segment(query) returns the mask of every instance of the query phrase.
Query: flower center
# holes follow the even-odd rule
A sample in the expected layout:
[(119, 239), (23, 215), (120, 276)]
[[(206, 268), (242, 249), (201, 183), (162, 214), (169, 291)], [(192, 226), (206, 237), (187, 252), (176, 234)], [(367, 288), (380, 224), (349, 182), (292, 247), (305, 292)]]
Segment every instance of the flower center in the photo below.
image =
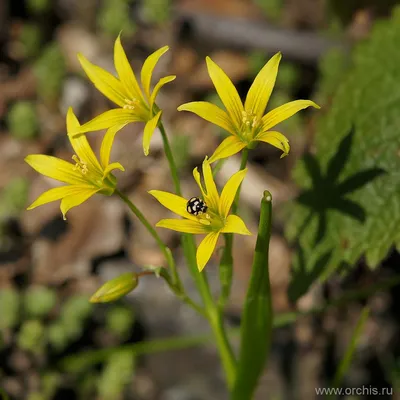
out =
[(73, 166), (73, 170), (78, 170), (82, 175), (86, 175), (88, 173), (88, 169), (87, 164), (83, 161), (79, 159), (77, 155), (73, 155), (72, 158), (75, 162), (76, 163), (74, 167)]
[(199, 221), (201, 224), (209, 227), (210, 231), (218, 231), (223, 228), (224, 224), (224, 222), (219, 215), (215, 213), (208, 209), (207, 212), (198, 215), (197, 217)]
[(134, 110), (139, 103), (139, 101), (135, 98), (131, 99), (124, 99), (125, 103), (127, 103), (123, 106), (123, 110), (124, 109)]
[(250, 141), (255, 136), (255, 132), (258, 127), (260, 119), (253, 113), (245, 111), (242, 111), (242, 123), (240, 129), (240, 133), (242, 138), (246, 141)]

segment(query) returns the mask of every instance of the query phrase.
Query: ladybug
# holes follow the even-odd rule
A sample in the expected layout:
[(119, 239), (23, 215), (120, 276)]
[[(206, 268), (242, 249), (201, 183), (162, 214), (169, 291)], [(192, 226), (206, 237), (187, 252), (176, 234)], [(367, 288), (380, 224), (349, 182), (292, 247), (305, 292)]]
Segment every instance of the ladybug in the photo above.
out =
[(192, 197), (187, 203), (186, 208), (188, 213), (189, 213), (196, 216), (198, 215), (206, 212), (208, 207), (207, 206), (205, 202), (201, 199), (197, 197)]

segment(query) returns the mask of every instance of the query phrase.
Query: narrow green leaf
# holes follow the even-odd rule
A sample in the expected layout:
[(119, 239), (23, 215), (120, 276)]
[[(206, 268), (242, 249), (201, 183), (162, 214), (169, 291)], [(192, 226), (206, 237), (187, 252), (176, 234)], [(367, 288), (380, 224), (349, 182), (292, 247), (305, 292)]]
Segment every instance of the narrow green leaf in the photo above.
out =
[(241, 327), (241, 344), (236, 379), (232, 394), (232, 400), (244, 400), (251, 399), (267, 360), (270, 348), (273, 319), (272, 303), (270, 286), (268, 258), (271, 226), (272, 197), (269, 191), (265, 191), (261, 203), (261, 210), (258, 234), (250, 281), (243, 312)]
[(341, 386), (344, 377), (349, 368), (360, 337), (363, 331), (366, 320), (367, 321), (370, 311), (368, 307), (364, 307), (358, 320), (349, 344), (337, 370), (334, 377), (332, 387), (337, 387)]

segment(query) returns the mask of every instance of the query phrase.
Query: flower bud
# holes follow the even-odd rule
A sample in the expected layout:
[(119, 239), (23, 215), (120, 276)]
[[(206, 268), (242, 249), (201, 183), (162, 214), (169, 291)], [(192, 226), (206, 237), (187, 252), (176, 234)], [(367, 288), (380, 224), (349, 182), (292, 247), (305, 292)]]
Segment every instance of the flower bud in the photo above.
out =
[(90, 299), (90, 303), (101, 303), (114, 301), (118, 299), (127, 294), (136, 288), (138, 284), (138, 274), (129, 272), (121, 275), (107, 282), (99, 288), (96, 292)]

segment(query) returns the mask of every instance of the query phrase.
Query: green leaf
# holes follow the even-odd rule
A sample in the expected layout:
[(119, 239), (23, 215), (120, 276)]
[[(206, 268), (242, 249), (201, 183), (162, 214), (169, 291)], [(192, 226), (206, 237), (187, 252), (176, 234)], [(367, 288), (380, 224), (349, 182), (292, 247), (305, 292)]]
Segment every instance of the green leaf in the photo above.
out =
[[(353, 55), (353, 65), (344, 76), (330, 104), (322, 108), (317, 125), (315, 141), (316, 155), (308, 154), (296, 165), (294, 176), (301, 190), (299, 197), (289, 208), (289, 221), (286, 227), (288, 240), (297, 241), (302, 250), (305, 263), (301, 264), (298, 256), (293, 265), (294, 276), (297, 282), (304, 277), (325, 278), (339, 267), (345, 267), (348, 271), (364, 255), (369, 267), (374, 268), (384, 259), (393, 245), (400, 248), (400, 209), (399, 205), (400, 181), (400, 67), (400, 53), (397, 48), (400, 41), (400, 8), (396, 8), (392, 20), (377, 23), (369, 40), (358, 46)], [(317, 261), (327, 254), (326, 265), (322, 267)]]
[(361, 336), (363, 332), (364, 327), (369, 315), (369, 308), (365, 307), (362, 311), (359, 320), (358, 320), (349, 344), (343, 357), (336, 372), (333, 380), (332, 387), (339, 387), (342, 385), (345, 375), (349, 369), (352, 360), (358, 343)]
[(269, 192), (265, 190), (261, 203), (261, 209), (258, 235), (249, 286), (244, 307), (241, 325), (241, 344), (237, 369), (237, 373), (231, 399), (236, 400), (251, 399), (259, 378), (262, 373), (268, 357), (270, 347), (273, 322), (273, 315), (268, 263), (269, 245), (271, 226), (272, 198)]

